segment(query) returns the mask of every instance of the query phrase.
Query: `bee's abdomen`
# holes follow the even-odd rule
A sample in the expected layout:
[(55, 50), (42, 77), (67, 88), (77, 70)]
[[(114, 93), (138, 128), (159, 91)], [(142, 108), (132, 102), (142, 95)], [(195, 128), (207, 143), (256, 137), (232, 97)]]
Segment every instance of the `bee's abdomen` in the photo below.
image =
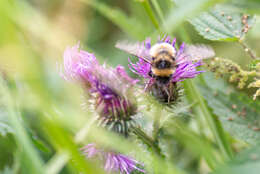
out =
[(170, 82), (171, 76), (172, 75), (168, 76), (155, 76), (156, 80), (159, 84), (168, 84), (169, 80)]

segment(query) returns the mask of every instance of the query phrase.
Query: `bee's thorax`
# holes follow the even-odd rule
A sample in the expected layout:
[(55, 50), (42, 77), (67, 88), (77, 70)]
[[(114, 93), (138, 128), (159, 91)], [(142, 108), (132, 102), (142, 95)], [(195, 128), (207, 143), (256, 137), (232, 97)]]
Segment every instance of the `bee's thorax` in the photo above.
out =
[(162, 54), (164, 55), (168, 55), (169, 58), (174, 58), (176, 54), (175, 48), (171, 45), (167, 43), (158, 43), (154, 45), (153, 45), (149, 52), (151, 56), (155, 58)]

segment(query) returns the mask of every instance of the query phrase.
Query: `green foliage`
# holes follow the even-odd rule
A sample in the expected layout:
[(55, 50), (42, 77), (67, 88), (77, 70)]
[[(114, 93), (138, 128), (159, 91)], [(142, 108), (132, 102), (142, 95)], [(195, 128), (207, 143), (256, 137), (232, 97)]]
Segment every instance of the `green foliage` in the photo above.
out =
[(0, 116), (0, 134), (1, 136), (5, 136), (9, 133), (13, 133), (13, 130), (9, 124), (6, 116), (6, 113), (2, 112)]
[(244, 94), (240, 92), (236, 91), (230, 87), (222, 80), (214, 80), (214, 76), (208, 74), (205, 79), (207, 86), (201, 87), (201, 91), (209, 106), (214, 114), (218, 116), (218, 118), (221, 122), (226, 131), (230, 133), (234, 137), (252, 144), (256, 144), (260, 136), (260, 122), (259, 118), (260, 112), (260, 103), (252, 100), (251, 98)]
[(235, 159), (231, 161), (226, 164), (221, 166), (214, 172), (211, 173), (213, 174), (243, 174), (247, 173), (254, 174), (258, 174), (260, 169), (260, 155), (259, 157), (260, 149), (259, 144), (257, 145), (252, 147), (238, 154)]
[(131, 36), (136, 39), (144, 39), (147, 34), (148, 36), (148, 33), (145, 33), (145, 30), (143, 30), (143, 26), (142, 25), (137, 19), (128, 17), (124, 12), (119, 9), (115, 8), (109, 6), (104, 3), (99, 2), (94, 0), (83, 0), (81, 1), (90, 5), (97, 10), (103, 15), (113, 22), (115, 24), (123, 31), (130, 35)]
[(0, 174), (13, 174), (14, 172), (12, 169), (6, 166), (3, 171), (0, 171)]
[(207, 12), (202, 13), (200, 16), (195, 18), (190, 21), (191, 23), (200, 34), (201, 35), (207, 39), (211, 40), (226, 41), (235, 41), (239, 40), (244, 37), (245, 34), (249, 28), (251, 28), (254, 23), (255, 19), (254, 16), (247, 16), (244, 22), (243, 19), (243, 14), (237, 12), (233, 12), (228, 8), (224, 6), (218, 6)]
[[(258, 70), (259, 61), (242, 42), (245, 35), (252, 26), (255, 20), (254, 14), (259, 12), (257, 0), (243, 0), (231, 1), (221, 4), (225, 0), (177, 0), (173, 1), (143, 0), (124, 1), (120, 0), (91, 0), (71, 1), (54, 0), (49, 2), (18, 0), (0, 1), (0, 69), (1, 76), (0, 83), (0, 174), (22, 173), (72, 174), (77, 173), (100, 174), (104, 173), (100, 161), (86, 159), (79, 149), (89, 143), (96, 143), (114, 151), (131, 156), (138, 161), (143, 162), (146, 173), (181, 174), (202, 174), (206, 173), (221, 174), (259, 173), (259, 146), (251, 147), (259, 142), (260, 134), (260, 101), (251, 99), (252, 91), (237, 91), (228, 83), (222, 80), (216, 80), (214, 76), (206, 74), (198, 79), (196, 84), (194, 80), (188, 80), (178, 83), (185, 87), (183, 101), (174, 107), (167, 107), (148, 94), (144, 95), (144, 91), (137, 85), (139, 95), (133, 94), (138, 101), (138, 111), (136, 125), (132, 130), (137, 136), (131, 135), (127, 139), (105, 130), (92, 124), (93, 114), (88, 106), (82, 110), (81, 103), (87, 101), (80, 99), (85, 91), (80, 91), (78, 86), (64, 80), (60, 76), (55, 63), (61, 64), (61, 57), (66, 46), (76, 44), (76, 40), (80, 40), (81, 46), (92, 52), (89, 47), (99, 51), (94, 55), (110, 55), (107, 60), (107, 64), (128, 64), (127, 55), (121, 56), (112, 47), (118, 39), (130, 38), (136, 40), (142, 40), (150, 35), (155, 41), (158, 33), (168, 34), (177, 38), (177, 44), (183, 41), (189, 44), (193, 41), (205, 43), (205, 39), (197, 38), (197, 32), (216, 47), (216, 54), (225, 54), (229, 51), (240, 59), (245, 59), (243, 57), (221, 42), (216, 43), (212, 41), (241, 41), (244, 50), (254, 59), (249, 65), (250, 71), (240, 67), (240, 60), (235, 64), (233, 60), (223, 61), (221, 66), (213, 59), (209, 60), (220, 73), (231, 73), (235, 77), (239, 78), (237, 71), (249, 78), (238, 79), (243, 82), (254, 79), (256, 83), (252, 83), (250, 87), (260, 88), (259, 77), (255, 75)], [(259, 33), (247, 38), (250, 44), (257, 48)], [(196, 30), (190, 29), (188, 33), (184, 24), (188, 18)], [(100, 36), (89, 36), (94, 34), (98, 35), (100, 30), (104, 30)], [(226, 67), (237, 67), (231, 72)], [(244, 16), (247, 12), (252, 16)], [(245, 148), (244, 152), (236, 153)], [(94, 20), (95, 25), (90, 26)]]
[(216, 0), (174, 0), (175, 4), (179, 7), (172, 10), (171, 10), (166, 19), (164, 25), (165, 30), (169, 33), (173, 32), (174, 31), (187, 19), (197, 15), (202, 11), (200, 10), (206, 10), (211, 7), (215, 5), (218, 1)]

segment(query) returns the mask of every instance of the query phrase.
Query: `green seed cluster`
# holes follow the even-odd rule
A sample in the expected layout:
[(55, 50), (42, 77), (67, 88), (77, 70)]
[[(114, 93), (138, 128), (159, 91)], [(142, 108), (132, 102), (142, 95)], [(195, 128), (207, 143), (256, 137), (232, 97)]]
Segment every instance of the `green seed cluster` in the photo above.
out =
[[(238, 88), (242, 89), (246, 87), (246, 86), (249, 88), (253, 87), (258, 88), (256, 92), (253, 97), (254, 99), (255, 100), (257, 96), (260, 96), (260, 63), (257, 64), (255, 69), (250, 71), (243, 70), (239, 65), (230, 60), (217, 57), (206, 63), (206, 65), (210, 71), (214, 72), (218, 77), (222, 77), (225, 75), (230, 75), (229, 80), (229, 81), (234, 83), (238, 83)], [(249, 80), (252, 79), (253, 79), (253, 81)], [(248, 78), (251, 77), (253, 78)]]

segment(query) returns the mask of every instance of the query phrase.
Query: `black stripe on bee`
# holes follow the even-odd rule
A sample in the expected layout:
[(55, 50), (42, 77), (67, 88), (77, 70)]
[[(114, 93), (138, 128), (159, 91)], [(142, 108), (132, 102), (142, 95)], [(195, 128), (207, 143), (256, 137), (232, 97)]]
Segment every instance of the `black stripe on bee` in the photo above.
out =
[(156, 81), (160, 84), (168, 84), (168, 83), (170, 80), (172, 76), (170, 75), (168, 76), (155, 76)]

